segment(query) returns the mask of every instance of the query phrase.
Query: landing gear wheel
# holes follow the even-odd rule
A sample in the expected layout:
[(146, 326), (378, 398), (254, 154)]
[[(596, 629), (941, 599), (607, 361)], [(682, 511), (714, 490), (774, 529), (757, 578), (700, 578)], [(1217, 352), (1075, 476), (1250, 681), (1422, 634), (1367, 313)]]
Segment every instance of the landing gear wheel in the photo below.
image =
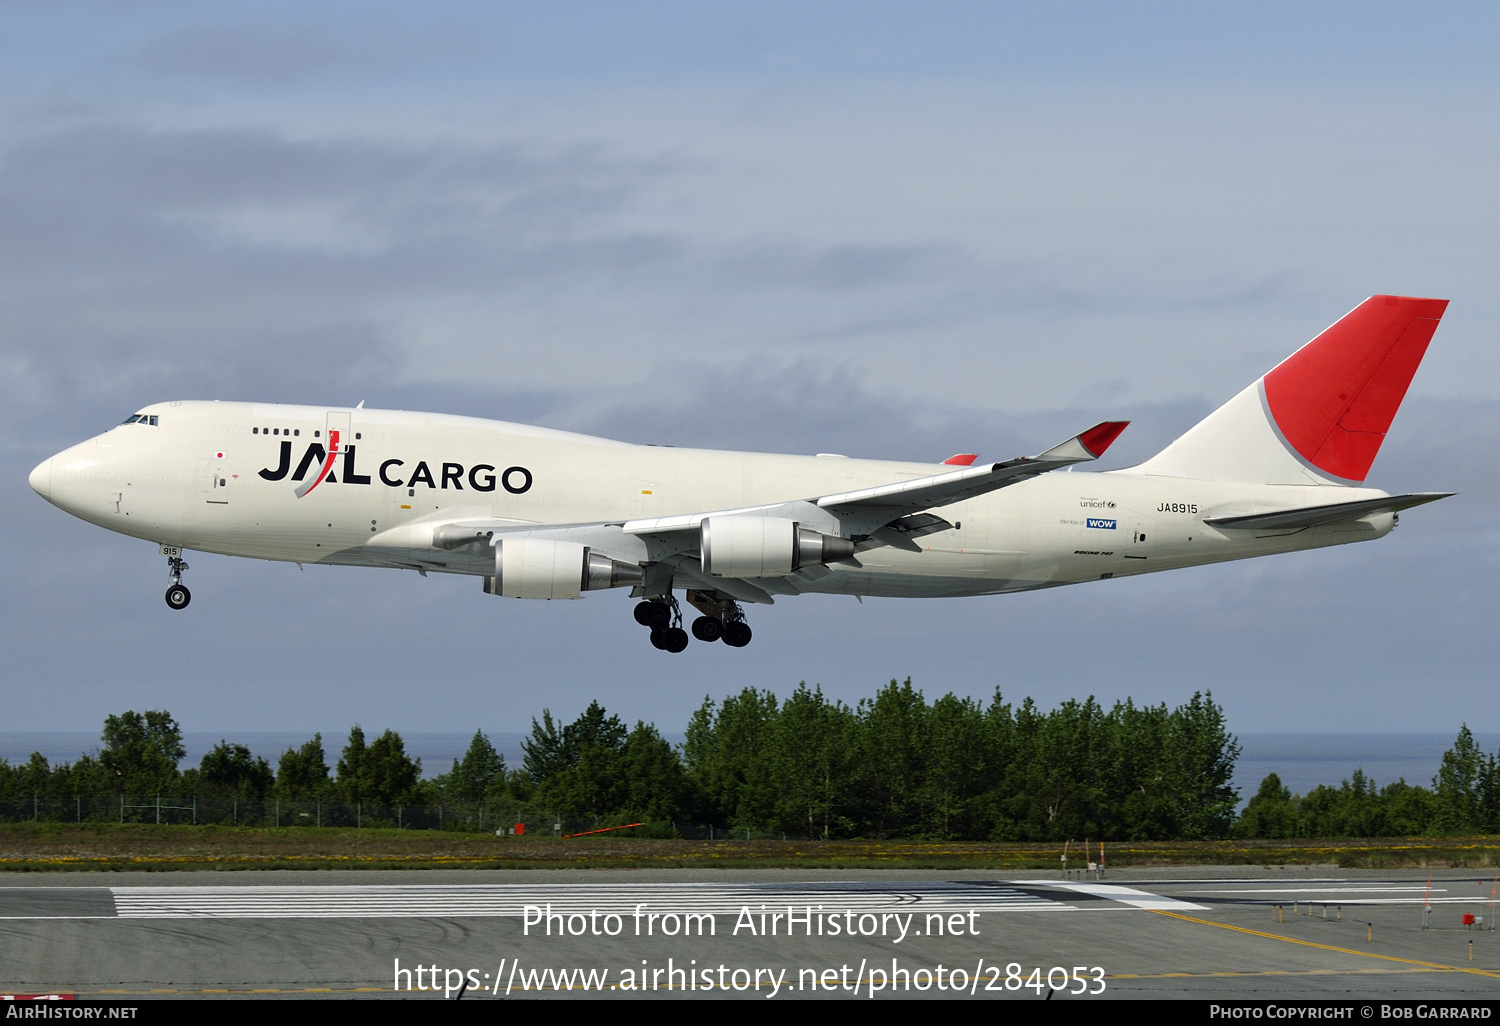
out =
[(724, 626), (719, 619), (709, 616), (701, 616), (694, 620), (691, 629), (693, 636), (701, 641), (711, 643), (719, 640), (723, 634)]
[(165, 594), (165, 600), (169, 607), (175, 610), (184, 609), (189, 604), (191, 597), (189, 590), (181, 584), (182, 573), (189, 569), (187, 562), (182, 558), (180, 549), (163, 547), (163, 552), (168, 553), (169, 587)]
[(660, 601), (646, 601), (638, 604), (635, 609), (635, 616), (638, 622), (649, 627), (654, 631), (667, 628), (673, 622), (672, 609), (667, 603)]
[(741, 648), (749, 644), (752, 637), (752, 632), (749, 626), (742, 621), (736, 621), (724, 625), (723, 634), (723, 642), (732, 647)]
[(680, 653), (688, 647), (689, 641), (687, 632), (678, 627), (672, 627), (661, 631), (664, 641), (661, 647), (672, 653)]
[(650, 642), (656, 648), (660, 650), (667, 650), (666, 637), (667, 633), (665, 629), (653, 628), (650, 633)]

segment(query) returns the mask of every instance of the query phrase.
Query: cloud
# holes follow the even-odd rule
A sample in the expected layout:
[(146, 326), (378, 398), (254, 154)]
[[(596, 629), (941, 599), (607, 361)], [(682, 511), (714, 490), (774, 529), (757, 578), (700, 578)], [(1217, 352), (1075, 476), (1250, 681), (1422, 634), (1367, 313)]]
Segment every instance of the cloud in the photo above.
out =
[[(640, 18), (608, 12), (580, 29), (575, 16), (365, 11), (230, 21), (217, 13), (65, 25), (4, 35), (8, 85), (0, 132), (0, 443), (0, 526), (18, 563), (1, 605), (15, 721), (88, 730), (120, 708), (168, 707), (190, 726), (343, 731), (352, 720), (521, 730), (542, 703), (575, 712), (592, 699), (675, 730), (702, 694), (815, 680), (846, 701), (910, 673), (926, 691), (1176, 701), (1211, 686), (1239, 729), (1426, 727), (1447, 732), (1485, 702), (1494, 593), (1497, 416), (1493, 278), (1493, 73), (1475, 73), (1481, 30), (1455, 46), (1464, 81), (1436, 74), (1429, 25), (1418, 64), (1369, 81), (1370, 53), (1408, 52), (1405, 29), (1380, 31), (1363, 56), (1306, 61), (1338, 19), (1295, 41), (1202, 23), (1163, 37), (1127, 18), (1146, 51), (1044, 14), (991, 35), (931, 19), (853, 23), (825, 13), (795, 42), (757, 10), (753, 43), (739, 48), (714, 13)], [(162, 606), (163, 566), (153, 548), (71, 521), (19, 485), (32, 464), (153, 400), (205, 397), (402, 407), (489, 416), (671, 445), (936, 460), (962, 450), (998, 458), (1034, 452), (1106, 417), (1134, 420), (1105, 465), (1142, 460), (1372, 291), (1450, 294), (1455, 300), (1371, 480), (1390, 491), (1456, 489), (1460, 496), (1411, 512), (1382, 543), (996, 599), (868, 602), (811, 597), (756, 611), (757, 642), (741, 654), (697, 645), (675, 661), (647, 647), (619, 594), (532, 605), (487, 599), (473, 581), (193, 556), (194, 606), (175, 620)], [(1420, 143), (1392, 148), (1392, 125), (1404, 126)], [(1300, 69), (1294, 83), (1256, 71), (1263, 66)]]
[(341, 55), (340, 48), (323, 33), (306, 26), (241, 25), (234, 27), (200, 24), (168, 32), (151, 40), (137, 50), (136, 61), (147, 72), (226, 81), (240, 85), (288, 84), (301, 81), (333, 65)]

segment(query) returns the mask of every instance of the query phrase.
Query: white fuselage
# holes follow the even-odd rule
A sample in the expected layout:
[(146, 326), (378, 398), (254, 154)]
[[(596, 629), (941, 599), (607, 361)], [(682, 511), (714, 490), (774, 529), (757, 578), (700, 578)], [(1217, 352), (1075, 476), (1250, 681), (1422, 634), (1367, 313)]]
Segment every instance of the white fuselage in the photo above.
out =
[[(539, 525), (603, 524), (796, 500), (930, 475), (938, 468), (928, 464), (644, 446), (490, 420), (410, 412), (222, 402), (180, 402), (148, 407), (157, 424), (124, 424), (56, 455), (32, 474), (32, 485), (53, 503), (90, 523), (167, 546), (273, 560), (396, 567), (480, 575), (494, 572), (485, 553), (435, 550), (426, 525), (472, 519)], [(1276, 531), (1219, 530), (1204, 523), (1205, 517), (1308, 506), (1323, 488), (1159, 476), (1135, 469), (1102, 473), (1051, 473), (941, 509), (953, 528), (919, 538), (915, 551), (889, 546), (872, 547), (795, 590), (885, 596), (959, 596), (1030, 589), (1377, 538), (1394, 526), (1390, 512), (1332, 526)], [(330, 430), (339, 430), (345, 443), (329, 478), (299, 497), (295, 491), (317, 477)], [(1341, 488), (1340, 500), (1384, 496), (1378, 489)]]

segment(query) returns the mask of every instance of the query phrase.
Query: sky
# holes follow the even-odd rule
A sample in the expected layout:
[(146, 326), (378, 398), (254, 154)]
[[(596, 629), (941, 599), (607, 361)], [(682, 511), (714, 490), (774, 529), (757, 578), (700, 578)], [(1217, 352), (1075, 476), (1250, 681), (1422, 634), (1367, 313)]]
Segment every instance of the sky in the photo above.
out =
[[(1307, 5), (884, 3), (223, 4), (137, 3), (0, 5), (0, 475), (0, 521), (16, 571), (0, 599), (0, 726), (7, 730), (90, 730), (123, 709), (167, 708), (190, 731), (498, 731), (525, 730), (544, 707), (569, 720), (592, 701), (675, 734), (705, 697), (813, 683), (850, 705), (907, 676), (926, 693), (1178, 704), (1209, 689), (1238, 731), (1500, 730), (1494, 686), (1500, 534), (1492, 521), (1500, 430), (1497, 257), (1500, 228), (1500, 12), (1491, 5)], [(808, 596), (751, 611), (756, 641), (743, 651), (695, 643), (680, 657), (650, 649), (622, 592), (540, 604), (488, 599), (473, 580), (190, 555), (193, 606), (178, 615), (162, 602), (166, 566), (153, 546), (74, 521), (25, 487), (32, 466), (152, 401), (208, 398), (433, 410), (546, 425), (644, 443), (938, 461), (957, 451), (998, 459), (1035, 452), (1103, 418), (1134, 421), (1100, 469), (1141, 461), (1373, 293), (1447, 297), (1451, 304), (1368, 482), (1389, 491), (1458, 491), (1375, 543), (991, 599), (885, 600)]]

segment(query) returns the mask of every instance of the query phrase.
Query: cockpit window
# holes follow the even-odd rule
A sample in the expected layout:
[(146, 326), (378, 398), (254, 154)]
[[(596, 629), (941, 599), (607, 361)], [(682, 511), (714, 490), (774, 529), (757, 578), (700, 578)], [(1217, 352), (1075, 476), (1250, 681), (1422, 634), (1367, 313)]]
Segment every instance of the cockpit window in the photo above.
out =
[(123, 425), (135, 423), (142, 416), (139, 414), (133, 414), (120, 423)]
[(153, 426), (159, 426), (159, 415), (133, 414), (121, 422), (121, 426), (131, 424), (137, 424)]

